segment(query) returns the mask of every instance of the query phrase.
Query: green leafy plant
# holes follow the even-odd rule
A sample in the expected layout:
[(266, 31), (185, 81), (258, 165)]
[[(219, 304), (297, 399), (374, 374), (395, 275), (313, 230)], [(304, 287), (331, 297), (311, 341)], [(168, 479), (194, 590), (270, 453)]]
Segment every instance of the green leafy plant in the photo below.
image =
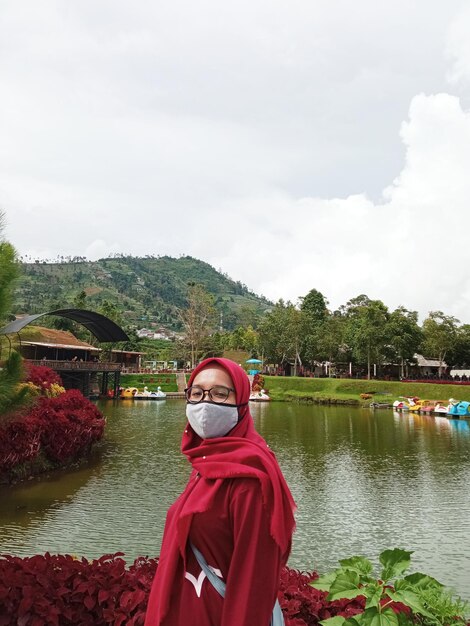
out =
[(411, 552), (396, 548), (381, 552), (379, 559), (382, 569), (378, 578), (373, 575), (373, 564), (366, 558), (357, 555), (340, 561), (340, 568), (310, 583), (314, 588), (328, 592), (327, 600), (352, 599), (361, 597), (365, 598), (364, 611), (348, 618), (337, 616), (321, 621), (322, 626), (407, 626), (413, 624), (421, 624), (425, 626), (466, 625), (465, 612), (468, 605), (459, 599), (454, 599), (450, 591), (434, 578), (422, 573), (404, 574), (409, 568)]
[(0, 423), (6, 420), (11, 413), (27, 404), (31, 399), (31, 394), (28, 388), (19, 384), (23, 375), (23, 369), (22, 358), (18, 352), (12, 351), (0, 372)]

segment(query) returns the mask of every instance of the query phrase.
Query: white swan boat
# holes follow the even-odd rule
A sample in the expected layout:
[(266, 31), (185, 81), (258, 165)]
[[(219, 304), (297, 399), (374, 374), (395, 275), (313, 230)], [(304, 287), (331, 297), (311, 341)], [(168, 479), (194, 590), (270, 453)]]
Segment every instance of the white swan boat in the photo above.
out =
[(250, 393), (249, 401), (256, 402), (267, 402), (271, 401), (271, 398), (264, 392), (266, 391), (262, 389), (259, 391)]
[(162, 391), (160, 385), (157, 389), (157, 391), (149, 391), (147, 386), (145, 386), (143, 391), (135, 393), (133, 397), (136, 400), (163, 400), (167, 398), (166, 394)]

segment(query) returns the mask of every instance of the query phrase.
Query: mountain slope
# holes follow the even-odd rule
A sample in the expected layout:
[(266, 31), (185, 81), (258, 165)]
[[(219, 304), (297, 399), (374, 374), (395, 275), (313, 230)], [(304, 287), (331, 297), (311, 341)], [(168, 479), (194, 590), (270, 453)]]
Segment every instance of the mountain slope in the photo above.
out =
[(219, 272), (207, 263), (188, 256), (175, 258), (165, 256), (139, 258), (122, 256), (91, 262), (86, 261), (59, 263), (22, 263), (22, 276), (15, 295), (15, 313), (36, 313), (72, 306), (82, 290), (87, 294), (83, 307), (97, 309), (105, 301), (116, 305), (122, 313), (128, 327), (142, 327), (148, 322), (155, 322), (173, 329), (179, 329), (178, 310), (185, 307), (188, 283), (201, 283), (213, 297), (224, 329), (230, 330), (241, 324), (253, 323), (271, 304), (268, 300), (253, 293), (244, 285)]

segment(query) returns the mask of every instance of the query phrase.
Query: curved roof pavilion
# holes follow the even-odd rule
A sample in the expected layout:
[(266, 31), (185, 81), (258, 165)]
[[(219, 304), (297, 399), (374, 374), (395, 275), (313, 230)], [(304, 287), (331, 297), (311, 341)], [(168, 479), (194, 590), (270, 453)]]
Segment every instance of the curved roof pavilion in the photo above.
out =
[(121, 327), (112, 320), (101, 314), (91, 311), (71, 308), (73, 309), (61, 309), (43, 313), (27, 316), (14, 320), (4, 327), (0, 329), (0, 335), (7, 335), (17, 333), (23, 328), (39, 318), (51, 315), (58, 316), (70, 319), (82, 325), (86, 328), (101, 342), (114, 342), (129, 341), (129, 337)]

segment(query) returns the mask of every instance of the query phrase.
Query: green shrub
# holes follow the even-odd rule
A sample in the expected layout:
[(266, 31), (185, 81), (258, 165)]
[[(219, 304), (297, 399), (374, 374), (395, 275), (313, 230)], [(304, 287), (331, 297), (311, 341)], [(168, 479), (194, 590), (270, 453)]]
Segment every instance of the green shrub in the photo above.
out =
[(465, 612), (468, 606), (459, 599), (454, 599), (451, 593), (439, 582), (426, 574), (416, 573), (403, 576), (404, 572), (409, 569), (411, 552), (396, 548), (381, 552), (379, 559), (382, 568), (378, 577), (374, 576), (372, 563), (363, 557), (355, 556), (340, 561), (340, 568), (331, 573), (321, 577), (311, 583), (314, 588), (328, 592), (327, 599), (331, 601), (364, 597), (366, 602), (363, 611), (349, 618), (337, 616), (321, 621), (322, 626), (412, 626), (417, 623), (427, 626), (457, 626), (466, 624)]

